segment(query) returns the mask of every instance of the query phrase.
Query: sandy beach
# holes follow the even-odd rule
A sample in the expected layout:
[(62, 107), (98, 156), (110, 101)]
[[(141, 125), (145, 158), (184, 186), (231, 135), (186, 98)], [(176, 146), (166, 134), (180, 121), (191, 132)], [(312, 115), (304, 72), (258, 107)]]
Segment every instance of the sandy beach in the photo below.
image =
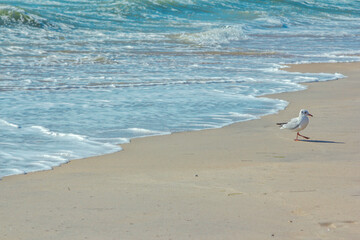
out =
[[(283, 99), (290, 102), (289, 106), (278, 114), (267, 116), (260, 119), (231, 125), (220, 129), (178, 133), (170, 135), (135, 139), (129, 144), (122, 145), (123, 151), (112, 154), (73, 161), (49, 171), (6, 177), (0, 181), (0, 240), (79, 239), (101, 240), (120, 239), (287, 239), (312, 239), (355, 240), (360, 237), (360, 129), (358, 124), (360, 116), (360, 63), (338, 63), (334, 64), (308, 64), (292, 66), (288, 71), (342, 73), (348, 77), (335, 81), (307, 84), (308, 90), (272, 95), (268, 97)], [(314, 116), (302, 134), (311, 137), (309, 141), (294, 141), (295, 133), (279, 129), (275, 123), (288, 120), (296, 116), (301, 108), (306, 108)]]

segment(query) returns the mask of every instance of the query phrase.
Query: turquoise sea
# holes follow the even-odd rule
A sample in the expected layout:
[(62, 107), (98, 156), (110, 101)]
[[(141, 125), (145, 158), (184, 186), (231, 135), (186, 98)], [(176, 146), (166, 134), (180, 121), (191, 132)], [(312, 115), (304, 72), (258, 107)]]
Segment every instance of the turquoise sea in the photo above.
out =
[(48, 169), (74, 159), (113, 152), (121, 150), (118, 144), (129, 142), (133, 138), (220, 127), (236, 122), (251, 120), (284, 109), (288, 103), (280, 99), (269, 99), (261, 96), (267, 94), (301, 90), (305, 88), (298, 83), (333, 80), (344, 77), (340, 74), (311, 74), (289, 73), (278, 69), (287, 63), (360, 61), (360, 1), (348, 0), (263, 0), (212, 0), (56, 0), (39, 1), (29, 0), (14, 1), (1, 0), (0, 8), (0, 177)]

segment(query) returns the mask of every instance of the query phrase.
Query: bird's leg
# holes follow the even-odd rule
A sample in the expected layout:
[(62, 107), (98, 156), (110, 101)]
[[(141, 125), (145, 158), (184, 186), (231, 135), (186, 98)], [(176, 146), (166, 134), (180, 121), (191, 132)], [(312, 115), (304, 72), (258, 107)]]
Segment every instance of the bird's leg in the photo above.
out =
[(304, 136), (300, 134), (299, 135), (299, 131), (297, 135), (302, 137), (306, 139), (309, 139), (309, 137)]
[(296, 139), (293, 140), (298, 141), (298, 139), (299, 133), (297, 131)]

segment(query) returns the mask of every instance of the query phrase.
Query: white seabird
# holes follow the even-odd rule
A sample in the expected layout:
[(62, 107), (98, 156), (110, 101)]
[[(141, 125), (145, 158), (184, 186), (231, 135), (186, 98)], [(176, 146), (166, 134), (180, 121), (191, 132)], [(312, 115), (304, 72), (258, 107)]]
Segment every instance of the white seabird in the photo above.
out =
[(301, 109), (298, 117), (291, 119), (289, 122), (285, 123), (278, 123), (276, 124), (282, 127), (279, 129), (288, 129), (292, 131), (297, 132), (296, 139), (293, 140), (298, 141), (298, 136), (300, 136), (306, 139), (309, 139), (309, 137), (304, 136), (299, 133), (302, 130), (306, 128), (309, 122), (309, 120), (308, 116), (309, 116), (313, 117), (314, 116), (307, 111), (309, 110)]

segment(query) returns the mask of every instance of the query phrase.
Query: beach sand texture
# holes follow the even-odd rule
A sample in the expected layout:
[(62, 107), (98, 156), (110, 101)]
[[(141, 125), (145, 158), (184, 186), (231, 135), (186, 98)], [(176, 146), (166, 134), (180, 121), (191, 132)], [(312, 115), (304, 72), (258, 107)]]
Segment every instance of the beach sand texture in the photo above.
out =
[[(354, 240), (360, 238), (360, 134), (359, 130), (360, 108), (360, 63), (337, 63), (333, 64), (309, 64), (292, 66), (290, 71), (341, 73), (349, 77), (336, 81), (307, 84), (308, 90), (274, 95), (269, 97), (284, 99), (290, 102), (289, 106), (278, 114), (267, 116), (260, 119), (231, 125), (220, 129), (178, 133), (170, 135), (135, 139), (129, 144), (123, 145), (123, 151), (112, 154), (73, 161), (49, 171), (6, 177), (0, 181), (0, 240), (30, 239), (92, 239), (244, 239), (248, 240), (269, 239), (312, 239)], [(289, 120), (297, 115), (302, 107), (314, 115), (309, 125), (302, 133), (311, 140), (295, 142), (296, 133), (278, 128), (275, 123)]]

